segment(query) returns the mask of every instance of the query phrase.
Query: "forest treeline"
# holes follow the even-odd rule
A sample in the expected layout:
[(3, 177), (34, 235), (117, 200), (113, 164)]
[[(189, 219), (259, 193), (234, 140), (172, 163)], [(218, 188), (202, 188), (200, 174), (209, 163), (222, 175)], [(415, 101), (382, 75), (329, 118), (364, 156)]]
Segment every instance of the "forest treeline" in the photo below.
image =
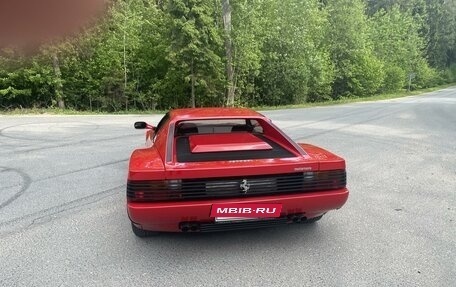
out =
[(106, 17), (95, 26), (88, 28), (75, 37), (45, 46), (32, 57), (25, 57), (13, 49), (3, 49), (0, 54), (0, 109), (55, 107), (101, 111), (168, 109), (189, 106), (269, 106), (333, 100), (348, 97), (362, 97), (408, 89), (425, 88), (456, 81), (456, 0), (225, 0), (114, 0)]

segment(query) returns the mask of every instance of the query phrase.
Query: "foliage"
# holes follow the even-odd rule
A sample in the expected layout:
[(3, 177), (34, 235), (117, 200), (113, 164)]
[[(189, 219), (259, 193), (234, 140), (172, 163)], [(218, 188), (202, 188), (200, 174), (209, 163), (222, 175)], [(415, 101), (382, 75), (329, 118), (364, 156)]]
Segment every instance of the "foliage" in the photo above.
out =
[[(168, 51), (168, 58), (174, 68), (169, 71), (168, 78), (177, 77), (183, 86), (183, 90), (181, 94), (185, 99), (177, 105), (184, 106), (188, 105), (195, 106), (195, 100), (192, 95), (196, 92), (200, 96), (199, 101), (207, 105), (207, 102), (218, 102), (223, 95), (220, 92), (222, 85), (222, 77), (223, 65), (221, 59), (223, 41), (221, 28), (213, 24), (214, 20), (215, 9), (213, 1), (205, 0), (173, 0), (168, 2), (167, 11), (170, 18), (170, 31), (171, 47)], [(185, 98), (186, 94), (188, 101)]]
[(320, 9), (318, 2), (314, 1), (290, 0), (285, 7), (282, 2), (270, 1), (268, 9), (264, 8), (265, 12), (264, 19), (271, 19), (266, 23), (262, 24), (266, 31), (262, 46), (260, 51), (263, 56), (260, 63), (260, 67), (256, 83), (257, 100), (254, 104), (269, 105), (297, 104), (324, 98), (324, 94), (330, 93), (333, 76), (333, 67), (330, 62), (328, 49), (324, 42), (324, 34), (328, 28), (328, 24), (326, 11)]
[(349, 0), (329, 0), (327, 6), (329, 15), (330, 28), (327, 36), (330, 47), (331, 59), (335, 66), (335, 80), (333, 86), (333, 98), (337, 99), (343, 96), (368, 96), (376, 93), (383, 81), (382, 63), (377, 58), (373, 51), (372, 43), (369, 36), (369, 30), (364, 3), (360, 0), (351, 1)]
[[(224, 0), (230, 5), (232, 20), (231, 40), (232, 44), (233, 83), (237, 105), (250, 106), (287, 105), (368, 96), (386, 92), (391, 93), (408, 88), (410, 78), (412, 90), (456, 81), (456, 0), (289, 0), (285, 1), (265, 0)], [(225, 72), (226, 56), (225, 52), (221, 0), (114, 0), (109, 12), (97, 26), (86, 29), (76, 38), (49, 44), (33, 57), (27, 57), (12, 49), (0, 51), (0, 109), (60, 107), (63, 102), (69, 110), (88, 110), (114, 112), (133, 110), (165, 109), (188, 106), (224, 106), (228, 80)]]

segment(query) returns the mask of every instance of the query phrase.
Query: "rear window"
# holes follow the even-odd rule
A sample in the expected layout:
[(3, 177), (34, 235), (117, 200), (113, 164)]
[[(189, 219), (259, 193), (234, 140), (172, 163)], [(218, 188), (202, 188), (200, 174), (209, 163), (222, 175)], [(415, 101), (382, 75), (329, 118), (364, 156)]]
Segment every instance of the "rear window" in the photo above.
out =
[(252, 119), (218, 119), (216, 120), (201, 120), (181, 121), (176, 124), (175, 136), (176, 158), (177, 162), (197, 162), (216, 161), (239, 160), (281, 158), (294, 157), (295, 155), (263, 134), (264, 130), (259, 121)]
[(175, 136), (184, 136), (192, 134), (230, 133), (234, 132), (238, 132), (263, 133), (263, 129), (260, 124), (257, 120), (245, 119), (225, 119), (219, 120), (200, 120), (184, 121), (180, 122), (176, 125), (176, 129)]

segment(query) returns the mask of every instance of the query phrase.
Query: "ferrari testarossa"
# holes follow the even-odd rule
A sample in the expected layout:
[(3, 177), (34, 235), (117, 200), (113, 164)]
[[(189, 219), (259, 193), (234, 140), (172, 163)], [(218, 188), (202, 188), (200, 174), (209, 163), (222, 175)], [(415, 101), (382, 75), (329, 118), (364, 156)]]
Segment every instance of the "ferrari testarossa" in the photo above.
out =
[(156, 127), (144, 122), (135, 122), (136, 129), (147, 129), (146, 136), (148, 147), (135, 150), (130, 157), (127, 187), (127, 209), (134, 234), (143, 237), (159, 232), (207, 232), (267, 227), (293, 223), (312, 223), (318, 220), (328, 211), (341, 208), (347, 200), (349, 192), (346, 187), (346, 172), (344, 159), (321, 148), (308, 144), (294, 142), (262, 114), (246, 108), (197, 108), (171, 110), (161, 120)]

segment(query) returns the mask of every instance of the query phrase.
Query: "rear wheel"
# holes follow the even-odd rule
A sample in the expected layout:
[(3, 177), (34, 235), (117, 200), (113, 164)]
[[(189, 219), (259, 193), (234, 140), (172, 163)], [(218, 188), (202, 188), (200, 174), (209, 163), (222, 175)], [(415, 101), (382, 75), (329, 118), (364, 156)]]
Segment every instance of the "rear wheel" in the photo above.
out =
[(322, 215), (312, 218), (308, 219), (305, 221), (304, 222), (304, 223), (309, 224), (315, 223), (316, 222), (320, 220), (323, 216), (324, 215)]
[(158, 232), (145, 230), (140, 228), (136, 226), (132, 223), (131, 224), (133, 233), (137, 236), (143, 238), (158, 234)]

